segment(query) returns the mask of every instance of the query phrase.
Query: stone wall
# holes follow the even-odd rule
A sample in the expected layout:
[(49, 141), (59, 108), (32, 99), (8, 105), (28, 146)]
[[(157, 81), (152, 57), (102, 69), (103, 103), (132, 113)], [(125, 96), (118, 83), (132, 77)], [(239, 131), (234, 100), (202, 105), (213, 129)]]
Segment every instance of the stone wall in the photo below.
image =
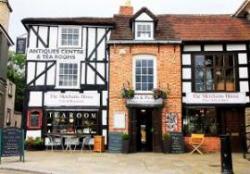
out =
[(9, 23), (10, 11), (6, 3), (0, 2), (0, 24), (4, 27), (7, 32), (8, 30)]

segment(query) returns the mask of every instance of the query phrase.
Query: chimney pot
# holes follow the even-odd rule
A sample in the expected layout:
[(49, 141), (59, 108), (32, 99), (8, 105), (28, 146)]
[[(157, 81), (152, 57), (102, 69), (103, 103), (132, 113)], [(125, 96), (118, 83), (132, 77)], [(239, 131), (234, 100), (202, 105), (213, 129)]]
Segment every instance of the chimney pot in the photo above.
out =
[(128, 0), (124, 3), (126, 4), (122, 6), (120, 6), (120, 9), (119, 14), (121, 15), (128, 16), (132, 16), (133, 14), (133, 7), (131, 6), (131, 2), (132, 1)]

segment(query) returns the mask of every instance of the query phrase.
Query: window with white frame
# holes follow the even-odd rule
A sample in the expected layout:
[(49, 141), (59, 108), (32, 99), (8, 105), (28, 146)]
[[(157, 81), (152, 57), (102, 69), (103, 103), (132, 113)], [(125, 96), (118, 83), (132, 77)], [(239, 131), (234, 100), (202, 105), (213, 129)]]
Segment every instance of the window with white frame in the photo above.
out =
[(78, 66), (80, 66), (76, 63), (59, 63), (59, 67), (58, 78), (59, 78), (58, 82), (58, 86), (61, 87), (78, 87), (79, 81), (78, 75), (79, 77), (78, 70)]
[(153, 22), (135, 22), (135, 39), (140, 40), (152, 40), (153, 38), (154, 33), (153, 32)]
[(81, 44), (81, 32), (80, 27), (60, 27), (59, 36), (59, 46), (64, 47), (79, 47), (81, 46), (80, 42)]
[(148, 56), (140, 56), (135, 59), (135, 75), (134, 73), (135, 79), (135, 90), (138, 91), (152, 91), (155, 86), (155, 65), (154, 58), (151, 58), (151, 56), (147, 57)]

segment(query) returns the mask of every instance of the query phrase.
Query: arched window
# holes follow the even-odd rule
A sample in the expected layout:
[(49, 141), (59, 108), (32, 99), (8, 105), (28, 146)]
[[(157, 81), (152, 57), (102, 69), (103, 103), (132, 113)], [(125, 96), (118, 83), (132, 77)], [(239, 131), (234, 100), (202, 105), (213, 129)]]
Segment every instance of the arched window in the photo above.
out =
[(27, 126), (28, 129), (40, 129), (42, 125), (42, 111), (40, 110), (30, 110), (29, 112), (28, 110)]

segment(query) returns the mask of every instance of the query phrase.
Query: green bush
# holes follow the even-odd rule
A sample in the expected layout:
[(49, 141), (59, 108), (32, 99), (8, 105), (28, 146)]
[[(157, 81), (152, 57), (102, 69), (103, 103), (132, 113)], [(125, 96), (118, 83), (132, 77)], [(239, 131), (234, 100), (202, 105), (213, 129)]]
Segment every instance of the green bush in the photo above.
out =
[(27, 150), (43, 150), (44, 148), (44, 141), (39, 137), (35, 138), (35, 139), (32, 137), (28, 137), (28, 138), (25, 142), (25, 146)]
[(170, 138), (170, 134), (169, 133), (165, 133), (165, 135), (164, 133), (162, 137), (163, 141), (168, 141)]
[(135, 93), (134, 90), (130, 89), (123, 88), (122, 93), (122, 97), (128, 99), (129, 99), (133, 98)]
[(122, 139), (125, 140), (129, 140), (130, 137), (129, 134), (125, 133), (122, 134)]

